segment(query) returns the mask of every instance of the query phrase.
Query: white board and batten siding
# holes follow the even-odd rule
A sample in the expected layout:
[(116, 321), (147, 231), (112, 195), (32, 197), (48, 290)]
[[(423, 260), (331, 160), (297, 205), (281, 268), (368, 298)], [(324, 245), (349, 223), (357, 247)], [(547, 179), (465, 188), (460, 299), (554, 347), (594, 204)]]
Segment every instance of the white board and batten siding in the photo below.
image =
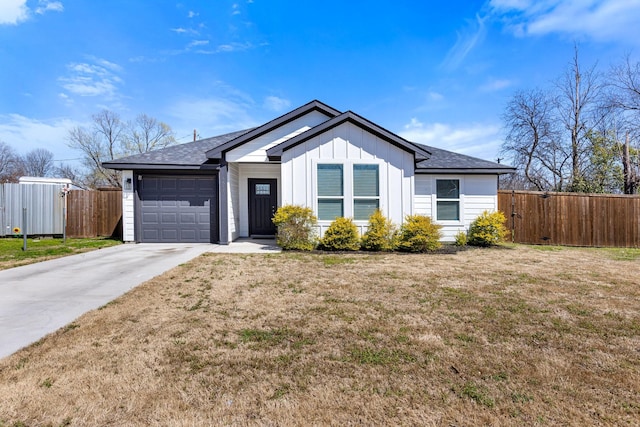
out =
[(135, 186), (135, 182), (129, 190), (125, 184), (128, 178), (133, 184), (133, 170), (122, 170), (122, 200), (123, 222), (123, 242), (135, 242), (135, 225), (134, 216), (135, 196), (133, 188)]
[(317, 111), (312, 111), (261, 136), (227, 152), (224, 157), (229, 164), (229, 178), (228, 199), (229, 204), (228, 217), (230, 242), (240, 237), (248, 237), (249, 233), (248, 202), (248, 180), (252, 178), (261, 178), (276, 179), (278, 183), (278, 205), (282, 205), (281, 190), (281, 182), (280, 165), (275, 163), (269, 163), (266, 151), (270, 148), (277, 145), (326, 121), (327, 116)]
[[(399, 225), (404, 215), (412, 211), (414, 163), (413, 155), (399, 148), (351, 123), (343, 123), (283, 153), (282, 159), (282, 204), (290, 204), (307, 206), (317, 212), (317, 165), (321, 163), (344, 164), (344, 216), (353, 217), (352, 164), (379, 164), (380, 194), (379, 206), (383, 214)], [(367, 221), (354, 221), (362, 234), (366, 231)], [(332, 221), (319, 221), (320, 234), (322, 234)]]
[(235, 163), (228, 164), (227, 186), (228, 208), (228, 241), (230, 242), (240, 237), (240, 194), (239, 196), (240, 178), (239, 165)]
[[(449, 242), (455, 241), (455, 235), (461, 231), (468, 231), (470, 224), (485, 210), (492, 212), (498, 210), (497, 185), (497, 175), (440, 175), (420, 174), (415, 177), (414, 213), (431, 217), (438, 223), (443, 226), (442, 231), (443, 236), (442, 241)], [(437, 208), (436, 183), (437, 179), (458, 179), (460, 183), (460, 221), (438, 221), (436, 217)]]
[(263, 163), (268, 161), (266, 151), (270, 148), (275, 146), (324, 122), (328, 119), (327, 116), (317, 111), (312, 111), (307, 114), (281, 126), (242, 145), (227, 152), (225, 156), (227, 162), (252, 163)]

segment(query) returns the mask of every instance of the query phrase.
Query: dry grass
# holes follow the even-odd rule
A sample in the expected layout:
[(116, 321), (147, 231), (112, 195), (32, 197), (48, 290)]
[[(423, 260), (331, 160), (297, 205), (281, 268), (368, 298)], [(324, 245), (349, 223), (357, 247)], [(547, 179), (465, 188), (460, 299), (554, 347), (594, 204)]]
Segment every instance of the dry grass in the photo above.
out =
[(210, 254), (165, 273), (101, 309), (84, 315), (71, 325), (0, 362), (0, 425), (362, 425), (385, 424), (456, 426), (485, 425), (638, 425), (640, 416), (640, 267), (636, 257), (603, 250), (567, 249), (548, 250), (519, 246), (436, 255), (319, 254), (239, 255)]

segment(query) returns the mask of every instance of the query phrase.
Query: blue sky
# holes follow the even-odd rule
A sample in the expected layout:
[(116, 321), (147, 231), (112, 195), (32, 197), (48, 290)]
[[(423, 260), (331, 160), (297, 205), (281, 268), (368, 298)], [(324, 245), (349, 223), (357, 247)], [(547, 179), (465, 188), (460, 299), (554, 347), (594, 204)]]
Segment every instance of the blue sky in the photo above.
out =
[(640, 0), (568, 0), (412, 1), (376, 2), (327, 0), (320, 2), (272, 0), (205, 1), (59, 0), (0, 0), (0, 138), (21, 153), (40, 147), (51, 150), (57, 161), (79, 158), (79, 153), (65, 146), (69, 128), (90, 124), (92, 115), (107, 107), (128, 120), (143, 112), (171, 125), (181, 143), (191, 141), (194, 128), (202, 138), (259, 125), (316, 98), (342, 111), (351, 110), (408, 139), (487, 159), (498, 157), (503, 134), (501, 116), (506, 103), (517, 89), (550, 86), (571, 60), (574, 43), (578, 44), (583, 65), (596, 65), (603, 72), (628, 54), (636, 61), (640, 45)]

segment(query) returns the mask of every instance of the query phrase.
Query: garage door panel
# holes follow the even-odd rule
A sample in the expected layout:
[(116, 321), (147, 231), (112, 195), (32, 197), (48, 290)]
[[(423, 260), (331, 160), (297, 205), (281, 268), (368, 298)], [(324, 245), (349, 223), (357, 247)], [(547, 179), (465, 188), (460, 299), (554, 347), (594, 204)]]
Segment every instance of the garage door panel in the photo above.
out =
[(176, 213), (164, 212), (161, 215), (161, 224), (166, 225), (173, 225), (178, 224), (177, 215)]
[[(211, 210), (217, 206), (217, 176), (158, 176), (143, 176), (142, 180), (138, 181), (138, 194), (140, 198), (141, 220), (141, 230), (140, 234), (142, 242), (212, 242), (212, 236), (217, 236), (217, 225), (215, 221), (216, 216)], [(212, 218), (214, 219), (212, 232)]]
[(189, 224), (193, 224), (193, 225), (197, 224), (196, 217), (196, 213), (181, 213), (180, 216), (180, 224), (184, 225)]

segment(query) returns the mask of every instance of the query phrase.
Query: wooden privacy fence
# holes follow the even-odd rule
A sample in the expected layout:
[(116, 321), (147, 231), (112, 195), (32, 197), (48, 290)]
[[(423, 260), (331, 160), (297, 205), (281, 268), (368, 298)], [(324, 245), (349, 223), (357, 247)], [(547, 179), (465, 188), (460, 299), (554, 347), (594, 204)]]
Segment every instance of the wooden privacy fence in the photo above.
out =
[(67, 237), (81, 238), (96, 237), (100, 236), (122, 238), (122, 194), (121, 190), (113, 189), (95, 191), (81, 190), (74, 190), (70, 192), (67, 197)]
[(507, 226), (515, 243), (607, 247), (640, 247), (640, 196), (627, 195), (561, 193), (499, 190), (498, 195), (498, 208), (507, 216)]

